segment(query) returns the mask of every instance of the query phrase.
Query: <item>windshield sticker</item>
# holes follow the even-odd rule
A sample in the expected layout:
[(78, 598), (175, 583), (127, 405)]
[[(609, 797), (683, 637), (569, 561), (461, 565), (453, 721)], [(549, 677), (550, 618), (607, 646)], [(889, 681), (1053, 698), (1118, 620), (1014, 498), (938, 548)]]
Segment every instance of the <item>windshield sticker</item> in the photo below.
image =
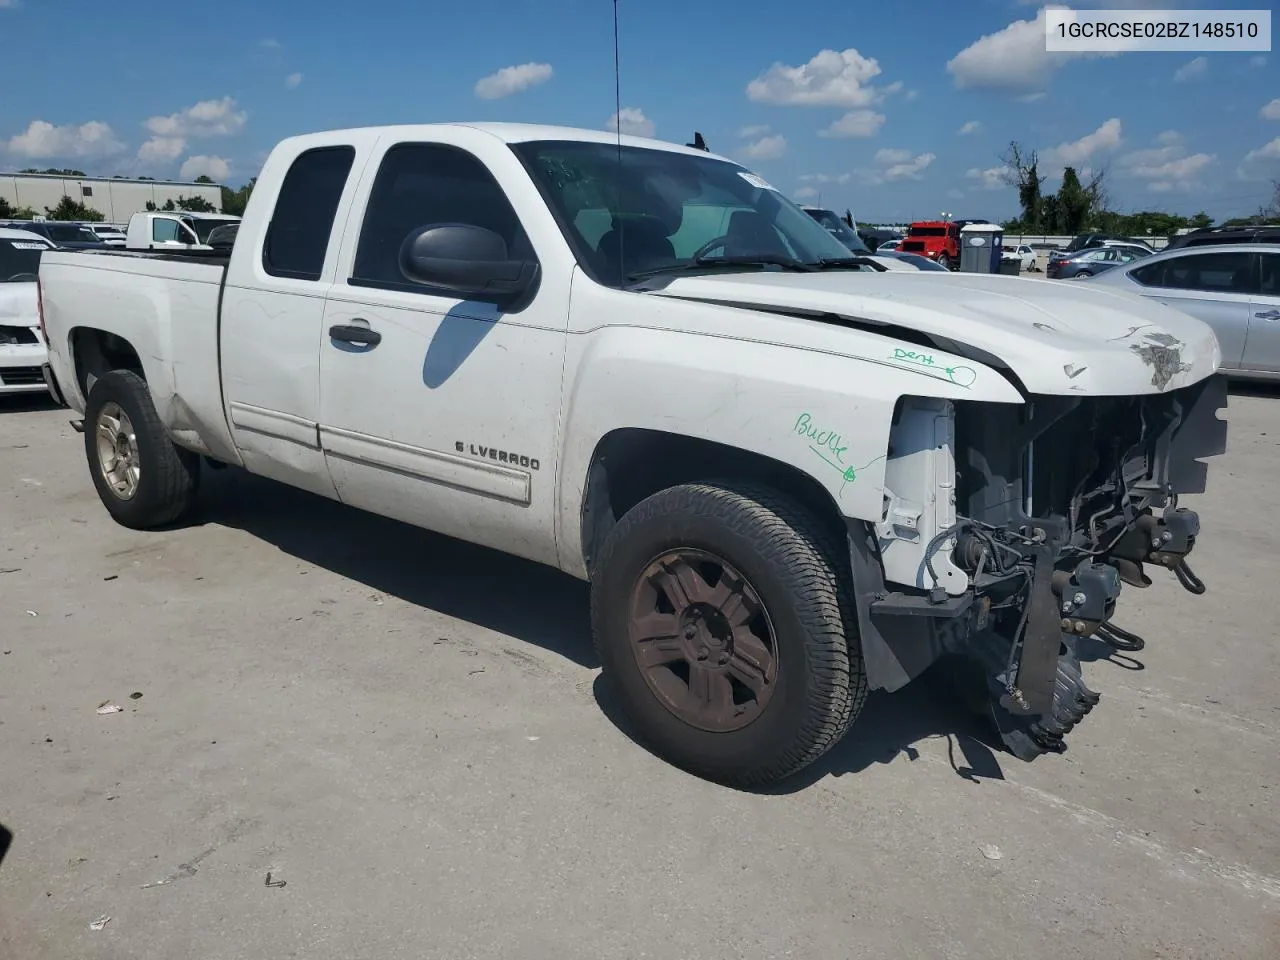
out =
[(37, 242), (15, 241), (10, 244), (13, 249), (28, 250), (42, 250), (46, 249), (46, 245)]
[(755, 174), (744, 171), (739, 171), (738, 175), (748, 183), (757, 189), (768, 190), (777, 192), (776, 188), (762, 178)]
[(940, 379), (945, 379), (958, 386), (967, 389), (976, 381), (977, 373), (973, 368), (966, 366), (948, 367), (937, 363), (931, 354), (900, 348), (895, 348), (892, 356), (888, 359), (901, 364), (909, 364), (916, 368), (921, 368)]

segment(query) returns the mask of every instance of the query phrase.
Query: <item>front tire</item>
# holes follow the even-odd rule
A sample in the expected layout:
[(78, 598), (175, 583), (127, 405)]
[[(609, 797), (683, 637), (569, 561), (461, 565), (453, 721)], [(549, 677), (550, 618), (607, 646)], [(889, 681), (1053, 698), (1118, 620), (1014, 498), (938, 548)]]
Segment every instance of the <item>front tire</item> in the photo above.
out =
[(816, 760), (844, 735), (860, 711), (867, 693), (845, 544), (801, 506), (769, 489), (688, 484), (657, 492), (625, 514), (606, 538), (594, 571), (591, 598), (593, 635), (606, 677), (612, 682), (640, 740), (660, 757), (698, 776), (737, 787), (757, 787), (781, 780)]
[(1088, 271), (1082, 271), (1073, 275), (1072, 279), (1077, 280), (1087, 279), (1091, 277), (1092, 273)]
[(172, 443), (155, 409), (146, 381), (130, 370), (114, 370), (95, 380), (87, 396), (84, 436), (87, 459), (96, 490), (105, 508), (120, 525), (135, 529), (149, 529), (173, 522), (187, 511), (195, 498), (199, 476), (200, 457)]
[(944, 254), (939, 258), (938, 262), (940, 266), (949, 271), (953, 269), (953, 262), (951, 258)]

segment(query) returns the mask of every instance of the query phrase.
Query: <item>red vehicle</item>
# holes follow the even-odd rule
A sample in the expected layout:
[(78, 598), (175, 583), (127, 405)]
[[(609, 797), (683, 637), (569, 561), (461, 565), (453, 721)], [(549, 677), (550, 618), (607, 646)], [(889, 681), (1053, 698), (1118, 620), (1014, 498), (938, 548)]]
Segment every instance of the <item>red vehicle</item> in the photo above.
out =
[(955, 269), (959, 266), (960, 254), (960, 230), (967, 224), (989, 222), (984, 220), (969, 219), (948, 221), (920, 221), (911, 223), (907, 236), (900, 245), (899, 251), (919, 254), (936, 261), (947, 269)]

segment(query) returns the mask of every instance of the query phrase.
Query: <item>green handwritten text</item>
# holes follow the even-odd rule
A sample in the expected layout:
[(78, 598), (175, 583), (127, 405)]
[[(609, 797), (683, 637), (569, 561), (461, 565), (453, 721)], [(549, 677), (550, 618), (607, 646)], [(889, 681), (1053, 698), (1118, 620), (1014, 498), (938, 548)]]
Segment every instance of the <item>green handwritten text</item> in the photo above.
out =
[(795, 432), (811, 441), (811, 446), (827, 451), (838, 461), (842, 463), (848, 446), (838, 432), (817, 426), (809, 413), (805, 412), (800, 414), (794, 426)]
[(977, 373), (973, 368), (966, 366), (947, 367), (936, 363), (932, 354), (901, 348), (895, 348), (891, 360), (902, 363), (906, 363), (934, 370), (943, 377), (958, 386), (965, 388), (971, 387), (977, 378)]

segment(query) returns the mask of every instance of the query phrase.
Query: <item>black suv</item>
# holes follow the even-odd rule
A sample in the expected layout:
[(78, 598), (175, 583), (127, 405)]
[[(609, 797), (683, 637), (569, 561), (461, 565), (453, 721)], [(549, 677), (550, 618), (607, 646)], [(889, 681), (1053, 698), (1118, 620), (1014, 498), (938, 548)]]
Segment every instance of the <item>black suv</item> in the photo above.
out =
[(1280, 224), (1267, 224), (1265, 225), (1206, 228), (1173, 238), (1165, 249), (1169, 249), (1216, 244), (1267, 243), (1280, 243)]
[(1061, 248), (1061, 252), (1072, 253), (1082, 250), (1103, 246), (1106, 241), (1118, 241), (1152, 249), (1147, 242), (1133, 238), (1103, 233), (1087, 233), (1075, 236), (1065, 247)]

